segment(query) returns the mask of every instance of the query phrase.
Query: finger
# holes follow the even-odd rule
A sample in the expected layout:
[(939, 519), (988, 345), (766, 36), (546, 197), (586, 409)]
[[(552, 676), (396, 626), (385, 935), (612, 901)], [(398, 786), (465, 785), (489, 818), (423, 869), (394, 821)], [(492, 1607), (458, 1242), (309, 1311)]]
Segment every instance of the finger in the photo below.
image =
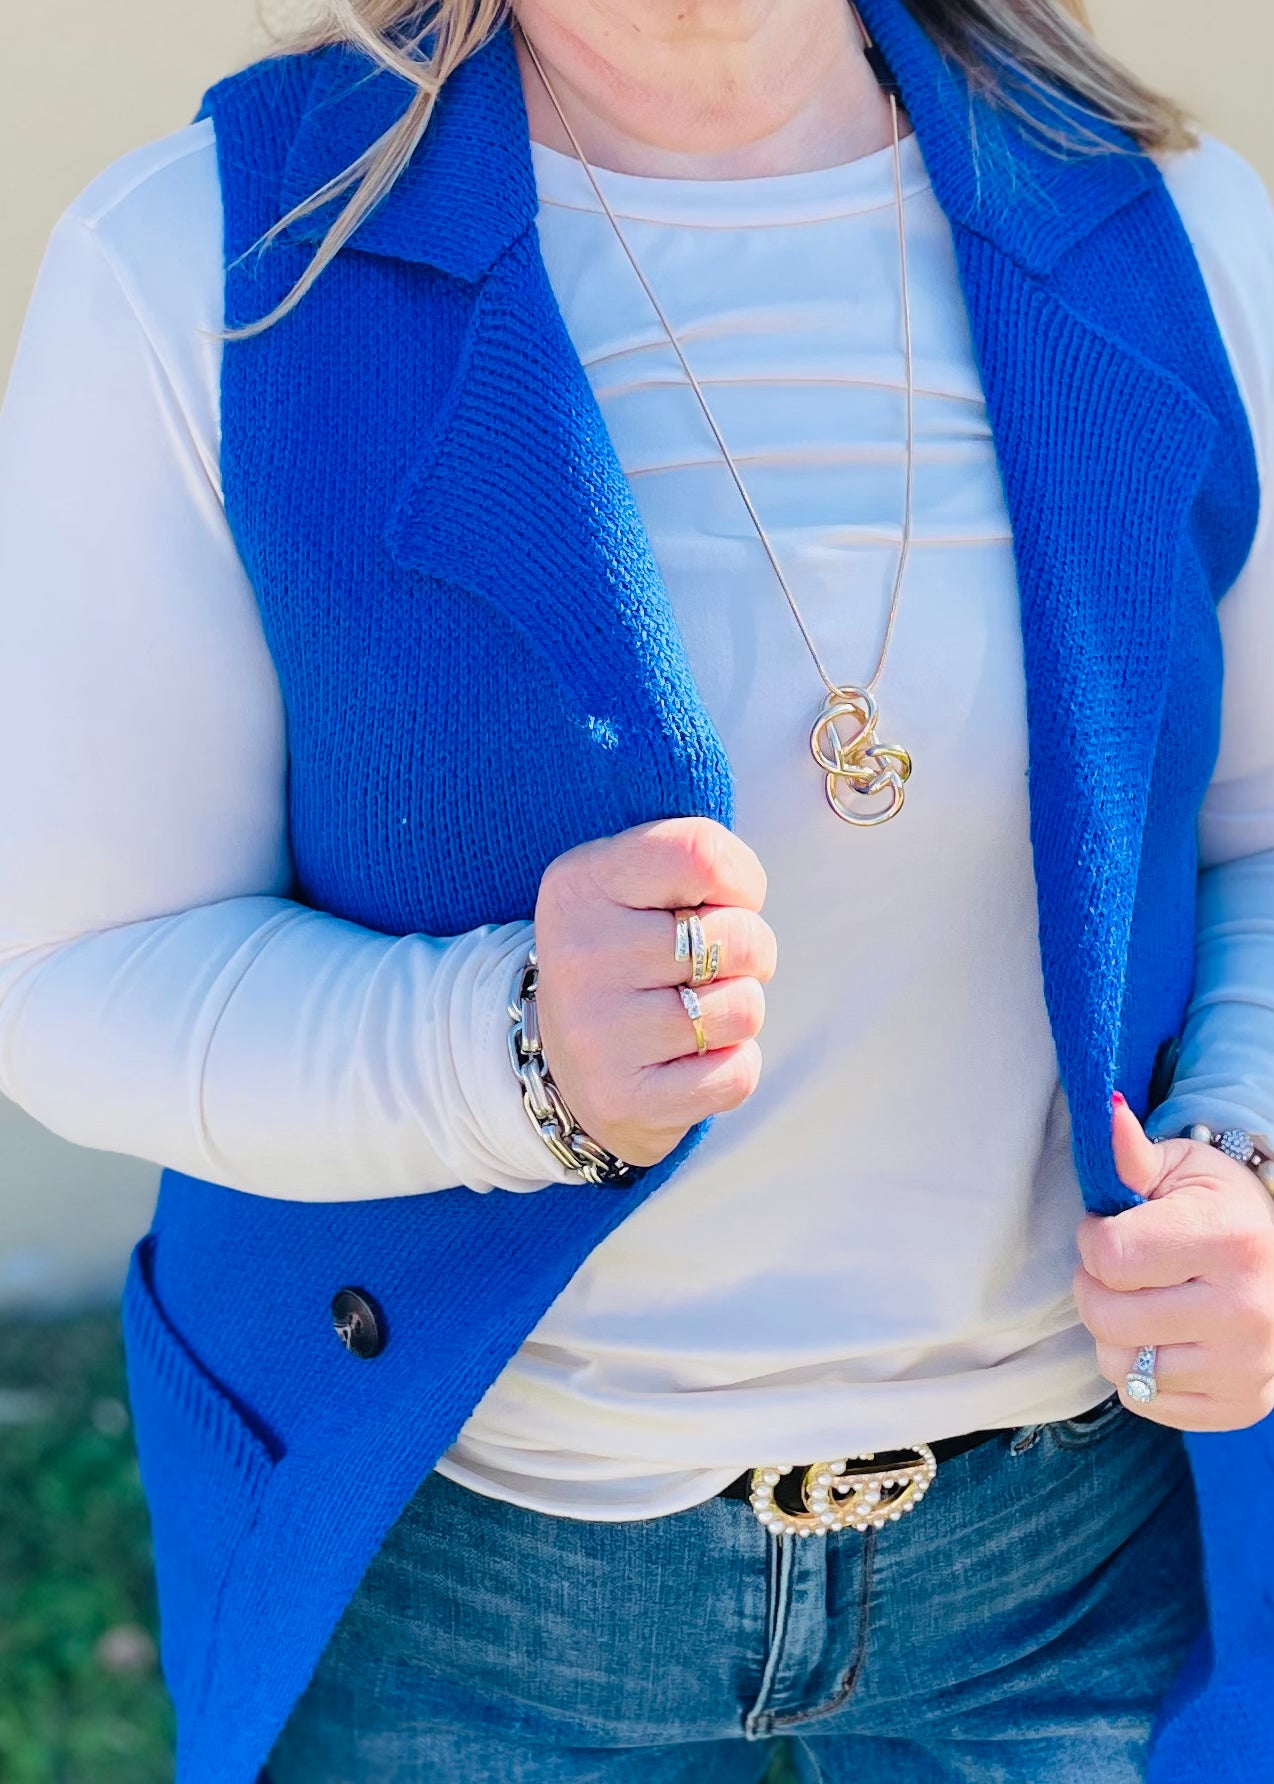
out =
[(1081, 1321), (1096, 1341), (1135, 1352), (1143, 1343), (1160, 1345), (1199, 1342), (1225, 1334), (1231, 1328), (1226, 1317), (1227, 1307), (1210, 1286), (1196, 1281), (1173, 1287), (1115, 1291), (1106, 1286), (1081, 1266), (1074, 1277), (1073, 1292)]
[[(764, 984), (773, 977), (777, 958), (777, 941), (769, 925), (757, 913), (737, 907), (704, 907), (698, 912), (708, 948), (717, 945), (720, 951), (718, 978), (753, 978)], [(675, 959), (676, 918), (670, 911), (631, 912), (625, 919), (631, 940), (626, 943), (627, 967), (634, 990), (689, 984), (693, 962)]]
[(1207, 1274), (1225, 1247), (1227, 1212), (1222, 1198), (1171, 1193), (1136, 1205), (1113, 1216), (1085, 1215), (1077, 1230), (1077, 1244), (1085, 1269), (1106, 1286), (1120, 1291), (1173, 1287)]
[(1146, 1421), (1186, 1433), (1217, 1432), (1243, 1428), (1252, 1421), (1241, 1411), (1206, 1394), (1194, 1393), (1161, 1393), (1150, 1403), (1130, 1402), (1121, 1391), (1120, 1399), (1130, 1412)]
[[(1175, 1393), (1207, 1394), (1214, 1391), (1222, 1377), (1215, 1351), (1208, 1345), (1174, 1344), (1157, 1346), (1155, 1375), (1159, 1396)], [(1123, 1392), (1127, 1378), (1136, 1360), (1137, 1350), (1125, 1346), (1098, 1344), (1096, 1348), (1097, 1366), (1104, 1377)]]
[(1100, 1372), (1118, 1389), (1120, 1400), (1131, 1412), (1150, 1421), (1185, 1431), (1219, 1431), (1246, 1428), (1268, 1414), (1274, 1397), (1270, 1385), (1247, 1387), (1232, 1374), (1209, 1346), (1168, 1346), (1158, 1350), (1155, 1368), (1157, 1394), (1149, 1403), (1130, 1399), (1125, 1382), (1137, 1354), (1120, 1348), (1097, 1346), (1097, 1361)]
[[(716, 981), (695, 991), (708, 1051), (733, 1046), (755, 1038), (764, 1022), (765, 994), (759, 982), (749, 977)], [(698, 1053), (695, 1027), (676, 989), (664, 988), (643, 993), (637, 1001), (645, 1055), (651, 1063), (663, 1063)]]
[(676, 1059), (649, 1067), (642, 1076), (644, 1117), (659, 1125), (682, 1131), (706, 1118), (738, 1108), (754, 1091), (761, 1075), (761, 1049), (754, 1039), (735, 1046)]
[(1117, 1172), (1121, 1181), (1139, 1195), (1148, 1196), (1158, 1187), (1167, 1169), (1163, 1155), (1145, 1133), (1140, 1122), (1122, 1094), (1116, 1092), (1112, 1099), (1112, 1148)]
[(754, 851), (724, 826), (703, 818), (678, 818), (637, 826), (609, 840), (599, 855), (599, 873), (604, 891), (613, 901), (633, 909), (671, 909), (723, 904), (758, 912), (766, 896), (766, 875)]

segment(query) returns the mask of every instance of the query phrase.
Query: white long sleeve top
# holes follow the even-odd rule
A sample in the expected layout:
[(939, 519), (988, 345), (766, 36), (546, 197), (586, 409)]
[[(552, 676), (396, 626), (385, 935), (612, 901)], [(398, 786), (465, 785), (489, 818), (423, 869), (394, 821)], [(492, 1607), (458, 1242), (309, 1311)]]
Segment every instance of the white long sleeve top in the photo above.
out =
[[(917, 758), (904, 816), (863, 842), (827, 813), (806, 740), (821, 690), (693, 398), (578, 166), (537, 145), (541, 242), (552, 283), (639, 502), (707, 703), (733, 763), (739, 830), (766, 862), (781, 968), (769, 995), (762, 1087), (585, 1265), (481, 1404), (442, 1469), (467, 1484), (544, 1510), (619, 1519), (693, 1504), (754, 1460), (794, 1460), (1079, 1412), (1106, 1391), (1068, 1293), (1080, 1201), (1042, 992), (1027, 824), (1024, 694), (1011, 541), (947, 225), (912, 137), (903, 152), (918, 377), (915, 542), (882, 695), (882, 722)], [(556, 1174), (524, 1117), (505, 1051), (505, 1006), (531, 927), (512, 923), (450, 938), (385, 937), (295, 903), (287, 837), (285, 724), (276, 677), (221, 504), (219, 473), (220, 204), (211, 127), (203, 123), (127, 158), (93, 185), (57, 227), (37, 289), (0, 427), (0, 1088), (57, 1132), (260, 1194), (308, 1199), (420, 1194), (451, 1185), (533, 1192)], [(848, 681), (871, 667), (900, 538), (903, 419), (891, 156), (815, 173), (722, 183), (601, 176), (640, 263), (674, 320), (829, 664)], [(1221, 610), (1227, 662), (1221, 754), (1199, 824), (1203, 874), (1197, 985), (1177, 1084), (1156, 1131), (1195, 1119), (1274, 1127), (1274, 529), (1267, 500), (1257, 545)], [(1274, 427), (1274, 216), (1256, 175), (1218, 142), (1166, 169), (1207, 280), (1269, 483)]]

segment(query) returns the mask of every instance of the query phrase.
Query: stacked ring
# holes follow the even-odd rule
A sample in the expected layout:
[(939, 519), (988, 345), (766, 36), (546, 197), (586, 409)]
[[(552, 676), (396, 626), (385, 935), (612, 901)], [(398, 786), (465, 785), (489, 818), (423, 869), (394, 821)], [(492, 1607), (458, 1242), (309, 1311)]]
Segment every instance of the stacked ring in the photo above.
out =
[(676, 962), (682, 965), (688, 958), (691, 962), (690, 986), (698, 987), (711, 983), (718, 975), (721, 957), (721, 947), (719, 942), (707, 944), (701, 919), (696, 911), (683, 909), (675, 912), (676, 925), (674, 951)]
[(702, 1016), (702, 1009), (695, 991), (686, 985), (679, 988), (679, 994), (687, 1015), (691, 1021), (694, 1031), (697, 1055), (703, 1055), (707, 1050), (707, 1038)]
[(1158, 1396), (1158, 1385), (1156, 1377), (1157, 1346), (1141, 1346), (1134, 1363), (1125, 1380), (1125, 1390), (1130, 1400), (1143, 1405), (1150, 1403)]

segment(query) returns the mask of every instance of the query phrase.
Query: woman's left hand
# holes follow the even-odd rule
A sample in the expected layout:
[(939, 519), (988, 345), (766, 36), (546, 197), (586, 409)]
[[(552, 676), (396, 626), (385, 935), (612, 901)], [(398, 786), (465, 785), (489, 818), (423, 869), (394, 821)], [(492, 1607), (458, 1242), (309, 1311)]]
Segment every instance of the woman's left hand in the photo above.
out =
[[(1081, 1262), (1073, 1283), (1081, 1320), (1097, 1340), (1097, 1364), (1133, 1412), (1162, 1424), (1188, 1431), (1222, 1431), (1249, 1427), (1274, 1410), (1274, 1200), (1252, 1172), (1209, 1145), (1184, 1139), (1151, 1143), (1127, 1102), (1116, 1097), (1112, 1120), (1115, 1163), (1121, 1180), (1145, 1201), (1112, 1217), (1085, 1216), (1077, 1232)], [(1140, 1346), (1157, 1345), (1157, 1397), (1144, 1405), (1127, 1400), (1124, 1383)]]

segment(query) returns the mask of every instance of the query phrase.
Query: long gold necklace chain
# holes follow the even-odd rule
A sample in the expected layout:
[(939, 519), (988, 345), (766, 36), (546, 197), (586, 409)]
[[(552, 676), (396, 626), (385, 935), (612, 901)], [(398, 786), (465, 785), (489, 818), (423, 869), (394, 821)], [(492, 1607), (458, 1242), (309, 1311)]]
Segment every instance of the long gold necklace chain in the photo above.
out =
[(876, 693), (890, 649), (911, 542), (914, 468), (914, 364), (897, 102), (894, 92), (888, 94), (891, 118), (906, 386), (906, 463), (902, 539), (882, 643), (874, 672), (865, 684), (837, 684), (828, 673), (773, 546), (677, 336), (639, 264), (588, 161), (532, 43), (523, 30), (523, 42), (597, 200), (664, 331), (711, 432), (827, 693), (811, 731), (809, 747), (823, 773), (828, 804), (837, 816), (855, 827), (874, 827), (894, 817), (903, 807), (905, 784), (913, 770), (910, 755), (901, 746), (878, 742)]

